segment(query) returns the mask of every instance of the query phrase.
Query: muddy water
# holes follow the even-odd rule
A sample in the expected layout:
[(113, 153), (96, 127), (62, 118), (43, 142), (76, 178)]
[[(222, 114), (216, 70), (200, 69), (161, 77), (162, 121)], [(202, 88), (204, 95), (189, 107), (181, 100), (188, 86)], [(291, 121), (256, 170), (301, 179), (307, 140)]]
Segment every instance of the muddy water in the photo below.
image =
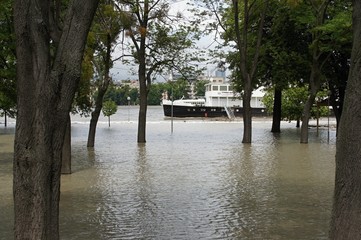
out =
[[(310, 141), (309, 145), (299, 144), (298, 130), (294, 128), (294, 123), (282, 123), (282, 135), (273, 135), (269, 130), (272, 122), (268, 119), (254, 119), (253, 143), (249, 145), (242, 144), (242, 122), (214, 121), (198, 119), (174, 121), (174, 133), (170, 134), (171, 124), (170, 120), (164, 120), (160, 107), (149, 108), (147, 131), (147, 143), (140, 145), (136, 143), (137, 127), (137, 109), (122, 107), (111, 120), (111, 127), (108, 129), (107, 119), (101, 117), (97, 133), (96, 146), (93, 150), (86, 149), (86, 140), (88, 128), (88, 119), (72, 116), (72, 136), (73, 174), (62, 176), (60, 226), (62, 239), (286, 239), (326, 239), (331, 209), (334, 174), (335, 132), (333, 128), (329, 130), (331, 141), (327, 142), (328, 128), (321, 128), (317, 136), (315, 128), (310, 129)], [(12, 239), (12, 147), (14, 124), (10, 124), (9, 129), (0, 128), (0, 239)]]

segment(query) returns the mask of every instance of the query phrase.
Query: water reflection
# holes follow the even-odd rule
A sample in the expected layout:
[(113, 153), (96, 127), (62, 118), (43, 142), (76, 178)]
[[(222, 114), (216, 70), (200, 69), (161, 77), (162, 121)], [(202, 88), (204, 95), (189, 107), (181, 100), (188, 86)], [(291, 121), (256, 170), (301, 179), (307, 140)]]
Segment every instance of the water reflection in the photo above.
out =
[[(298, 131), (293, 125), (282, 128), (282, 133), (277, 135), (270, 133), (270, 122), (254, 122), (253, 144), (241, 144), (242, 124), (234, 122), (188, 121), (174, 121), (174, 133), (170, 135), (170, 122), (154, 118), (148, 125), (147, 144), (136, 144), (136, 132), (137, 124), (119, 116), (109, 129), (106, 122), (97, 131), (96, 147), (90, 150), (86, 148), (87, 125), (78, 120), (72, 127), (73, 174), (62, 176), (60, 212), (60, 228), (62, 239), (274, 239), (327, 239), (328, 222), (330, 215), (334, 171), (335, 135), (331, 131), (331, 143), (327, 145), (327, 132), (321, 129), (318, 137), (312, 128), (310, 134), (310, 145), (299, 144)], [(0, 153), (0, 168), (0, 214), (5, 217), (0, 218), (0, 239), (11, 239), (12, 219), (11, 168), (10, 154)]]

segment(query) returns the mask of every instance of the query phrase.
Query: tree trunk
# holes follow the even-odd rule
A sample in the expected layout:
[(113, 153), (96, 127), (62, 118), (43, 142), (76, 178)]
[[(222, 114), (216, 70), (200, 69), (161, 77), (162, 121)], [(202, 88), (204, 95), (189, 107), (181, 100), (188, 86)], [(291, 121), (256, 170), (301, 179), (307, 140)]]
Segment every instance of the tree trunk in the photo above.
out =
[(104, 71), (103, 81), (102, 82), (100, 87), (99, 85), (97, 97), (95, 103), (95, 108), (91, 115), (91, 117), (88, 136), (87, 147), (94, 147), (95, 143), (96, 128), (103, 105), (103, 100), (106, 92), (109, 86), (111, 79), (109, 75), (110, 70), (111, 54), (111, 38), (110, 34), (107, 34), (107, 50), (104, 65), (105, 66)]
[(7, 127), (7, 113), (5, 110), (4, 117), (4, 127)]
[[(242, 1), (232, 1), (233, 12), (234, 20), (234, 32), (235, 30), (237, 48), (239, 55), (240, 59), (239, 66), (239, 70), (241, 74), (244, 88), (243, 105), (243, 112), (244, 130), (242, 143), (252, 143), (252, 115), (250, 103), (251, 99), (252, 91), (252, 81), (255, 75), (258, 63), (259, 56), (262, 37), (263, 33), (263, 29), (266, 10), (268, 7), (268, 0), (264, 1), (263, 9), (260, 17), (256, 42), (256, 46), (254, 46), (255, 51), (253, 57), (249, 58), (248, 41), (248, 32), (252, 24), (249, 21), (251, 16), (249, 14), (251, 13), (250, 9), (253, 4), (249, 4), (248, 0)], [(240, 18), (240, 12), (239, 5), (243, 6), (243, 12), (242, 21)], [(242, 22), (242, 29), (241, 31), (240, 22)], [(252, 59), (251, 61), (248, 59)]]
[[(145, 143), (146, 141), (146, 125), (147, 103), (147, 94), (148, 96), (146, 69), (146, 43), (145, 45), (146, 36), (142, 35), (139, 49), (138, 54), (139, 67), (138, 71), (140, 90), (140, 104), (138, 120), (138, 131), (137, 142), (140, 143)], [(145, 9), (148, 9), (148, 5), (146, 3)], [(144, 29), (148, 28), (147, 27), (145, 22)]]
[(244, 130), (242, 143), (251, 143), (252, 141), (252, 114), (250, 102), (251, 100), (252, 90), (251, 79), (248, 78), (245, 82), (246, 83), (245, 86), (243, 100), (243, 112)]
[[(137, 142), (140, 143), (145, 143), (146, 141), (146, 124), (147, 104), (147, 90), (145, 72), (145, 67), (144, 65), (144, 70), (142, 69), (139, 70), (140, 95), (140, 104), (139, 108), (138, 125), (138, 135)], [(143, 74), (144, 71), (144, 76)]]
[(271, 132), (276, 133), (280, 133), (280, 128), (282, 116), (282, 90), (281, 90), (276, 87), (274, 91), (274, 99), (273, 112), (273, 116), (272, 127)]
[(309, 120), (311, 116), (311, 109), (315, 99), (315, 94), (313, 94), (311, 93), (306, 102), (304, 107), (302, 119), (301, 132), (301, 137), (300, 142), (303, 143), (308, 143), (308, 136)]
[(360, 96), (361, 87), (361, 1), (353, 1), (353, 46), (351, 60), (351, 66), (346, 91), (342, 115), (338, 132), (336, 152), (336, 172), (334, 198), (330, 234), (330, 239), (361, 239), (361, 200), (361, 175), (360, 171), (361, 167), (361, 124), (360, 126), (361, 118), (361, 94)]
[[(330, 88), (329, 99), (332, 106), (333, 111), (336, 119), (336, 133), (337, 135), (339, 124), (341, 119), (343, 107), (345, 90), (345, 87), (343, 87), (339, 86), (337, 90), (332, 86), (334, 85), (329, 84)], [(336, 90), (338, 93), (338, 98), (336, 101)], [(347, 78), (343, 81), (346, 83), (347, 82)]]
[(301, 130), (301, 134), (300, 143), (308, 143), (308, 136), (309, 120), (311, 117), (311, 109), (315, 100), (317, 92), (319, 91), (320, 87), (320, 69), (318, 61), (318, 57), (315, 56), (318, 55), (318, 51), (315, 50), (314, 53), (313, 60), (310, 77), (310, 85), (309, 96), (305, 104), (303, 112)]
[[(80, 0), (71, 2), (63, 26), (63, 32), (58, 39), (50, 38), (53, 34), (51, 25), (53, 18), (49, 1), (28, 1), (14, 0), (14, 20), (16, 40), (17, 68), (17, 118), (14, 148), (13, 177), (14, 217), (14, 239), (59, 239), (59, 213), (60, 177), (63, 145), (67, 121), (72, 102), (80, 77), (81, 63), (87, 35), (98, 1), (90, 1)], [(49, 45), (56, 42), (58, 47), (55, 49)], [(52, 53), (56, 54), (54, 58), (50, 57)]]
[(71, 122), (70, 115), (68, 115), (67, 123), (66, 126), (66, 130), (65, 134), (63, 147), (62, 152), (62, 162), (61, 173), (64, 174), (71, 174)]
[[(97, 123), (101, 112), (102, 107), (102, 103), (98, 104), (97, 103), (94, 110), (91, 114), (91, 118), (89, 128), (88, 136), (87, 147), (94, 147), (95, 143), (95, 139)], [(101, 103), (103, 98), (101, 96)], [(98, 102), (98, 100), (95, 101)]]

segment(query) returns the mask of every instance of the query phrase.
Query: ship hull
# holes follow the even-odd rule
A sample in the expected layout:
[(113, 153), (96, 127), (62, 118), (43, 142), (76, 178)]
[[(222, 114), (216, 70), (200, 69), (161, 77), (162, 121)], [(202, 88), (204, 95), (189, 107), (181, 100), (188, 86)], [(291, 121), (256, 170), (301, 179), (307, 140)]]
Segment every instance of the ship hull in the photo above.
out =
[[(164, 115), (167, 117), (211, 117), (209, 118), (216, 117), (228, 117), (228, 115), (225, 108), (224, 107), (198, 106), (185, 106), (173, 105), (173, 115), (172, 112), (172, 105), (167, 105), (163, 104)], [(252, 115), (255, 116), (267, 116), (266, 112), (264, 108), (252, 108)], [(241, 107), (230, 107), (230, 110), (233, 111), (235, 117), (240, 117), (243, 115), (243, 108)]]

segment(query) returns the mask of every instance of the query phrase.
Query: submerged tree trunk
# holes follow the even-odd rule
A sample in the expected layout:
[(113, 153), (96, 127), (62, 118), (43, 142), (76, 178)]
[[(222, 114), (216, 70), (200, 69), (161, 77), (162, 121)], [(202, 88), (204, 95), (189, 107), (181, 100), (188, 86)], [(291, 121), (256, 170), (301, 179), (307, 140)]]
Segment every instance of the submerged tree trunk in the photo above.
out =
[(315, 56), (319, 54), (316, 52), (314, 52), (314, 56), (313, 61), (310, 78), (310, 83), (309, 96), (304, 106), (301, 129), (301, 135), (300, 142), (303, 143), (308, 143), (308, 135), (309, 121), (311, 117), (311, 109), (315, 101), (316, 95), (320, 88), (321, 83), (320, 82), (320, 69), (318, 61), (320, 61)]
[[(320, 88), (321, 84), (321, 69), (328, 57), (325, 57), (322, 61), (322, 51), (320, 46), (320, 40), (321, 36), (320, 31), (316, 30), (312, 33), (312, 61), (310, 77), (309, 82), (310, 93), (308, 99), (305, 104), (303, 112), (300, 142), (303, 143), (308, 143), (308, 134), (309, 120), (311, 116), (311, 109), (316, 97), (316, 95)], [(316, 13), (315, 19), (315, 27), (322, 26), (326, 17), (326, 13), (328, 5), (331, 1), (329, 0), (318, 1), (320, 2), (315, 1), (313, 6)]]
[(104, 60), (104, 68), (105, 66), (103, 80), (101, 84), (98, 89), (98, 93), (95, 102), (95, 106), (94, 110), (91, 114), (91, 118), (89, 128), (87, 147), (94, 147), (95, 143), (95, 141), (96, 129), (99, 117), (100, 116), (103, 105), (103, 100), (106, 92), (109, 86), (111, 79), (109, 75), (110, 70), (111, 54), (111, 37), (109, 33), (107, 35), (107, 43), (106, 41), (107, 47), (106, 56)]
[(147, 104), (147, 96), (148, 90), (147, 92), (146, 76), (145, 61), (139, 65), (139, 73), (140, 93), (140, 104), (139, 108), (138, 125), (138, 131), (137, 142), (140, 143), (145, 143), (146, 141), (146, 124)]
[(245, 85), (243, 100), (243, 115), (244, 129), (242, 143), (251, 143), (252, 141), (252, 113), (251, 106), (250, 101), (251, 103), (252, 88), (251, 81), (249, 78)]
[(7, 127), (7, 113), (5, 110), (4, 117), (4, 126)]
[[(333, 112), (336, 119), (336, 130), (337, 130), (336, 134), (337, 134), (339, 125), (341, 119), (343, 107), (345, 92), (345, 87), (347, 83), (347, 79), (345, 79), (344, 82), (344, 86), (339, 86), (336, 90), (335, 87), (331, 84), (329, 84), (330, 88), (329, 96), (328, 96), (330, 101), (329, 101), (332, 106)], [(336, 97), (337, 94), (338, 97)]]
[(361, 1), (353, 1), (353, 46), (351, 60), (351, 66), (346, 91), (343, 109), (337, 137), (336, 158), (336, 175), (335, 182), (334, 199), (331, 224), (330, 233), (330, 239), (361, 239), (361, 213), (361, 175), (360, 171), (361, 167), (361, 115), (359, 114), (361, 111), (361, 28)]
[[(145, 143), (146, 141), (146, 123), (147, 105), (147, 101), (148, 89), (147, 84), (146, 61), (146, 35), (142, 35), (141, 38), (139, 47), (138, 52), (138, 58), (139, 64), (138, 73), (139, 81), (140, 101), (138, 121), (138, 129), (137, 142), (140, 143)], [(142, 27), (147, 30), (147, 22), (148, 20), (146, 16)], [(144, 8), (148, 11), (148, 3), (146, 0)]]
[[(264, 22), (266, 11), (268, 7), (268, 0), (264, 1), (264, 3), (259, 22), (255, 50), (254, 54), (252, 58), (249, 57), (249, 53), (248, 46), (249, 45), (248, 38), (249, 30), (254, 23), (250, 23), (251, 15), (250, 17), (251, 11), (250, 10), (253, 3), (249, 3), (248, 0), (241, 1), (234, 0), (232, 3), (234, 20), (234, 28), (236, 40), (237, 48), (240, 59), (239, 66), (239, 70), (241, 74), (242, 78), (242, 84), (244, 88), (243, 105), (243, 115), (244, 127), (243, 138), (242, 143), (252, 143), (252, 113), (250, 104), (252, 92), (252, 82), (255, 75), (258, 62), (263, 31)], [(243, 5), (243, 15), (240, 19), (240, 11), (239, 7)], [(242, 22), (242, 27), (241, 29), (240, 22)], [(248, 59), (252, 59), (251, 61)]]
[(274, 91), (274, 99), (273, 112), (273, 116), (272, 127), (271, 132), (275, 133), (279, 133), (281, 131), (280, 128), (282, 116), (282, 90), (281, 90), (276, 87)]
[[(57, 34), (52, 13), (53, 6), (49, 6), (49, 1), (25, 1), (16, 0), (14, 4), (14, 18), (16, 41), (17, 67), (17, 116), (14, 148), (13, 177), (14, 213), (14, 239), (59, 239), (59, 212), (60, 178), (63, 145), (67, 121), (72, 102), (80, 77), (81, 64), (86, 38), (98, 1), (90, 1), (80, 0), (71, 2), (63, 25), (63, 32)], [(49, 45), (57, 42), (56, 50)], [(50, 57), (52, 53), (56, 54), (54, 58)]]

